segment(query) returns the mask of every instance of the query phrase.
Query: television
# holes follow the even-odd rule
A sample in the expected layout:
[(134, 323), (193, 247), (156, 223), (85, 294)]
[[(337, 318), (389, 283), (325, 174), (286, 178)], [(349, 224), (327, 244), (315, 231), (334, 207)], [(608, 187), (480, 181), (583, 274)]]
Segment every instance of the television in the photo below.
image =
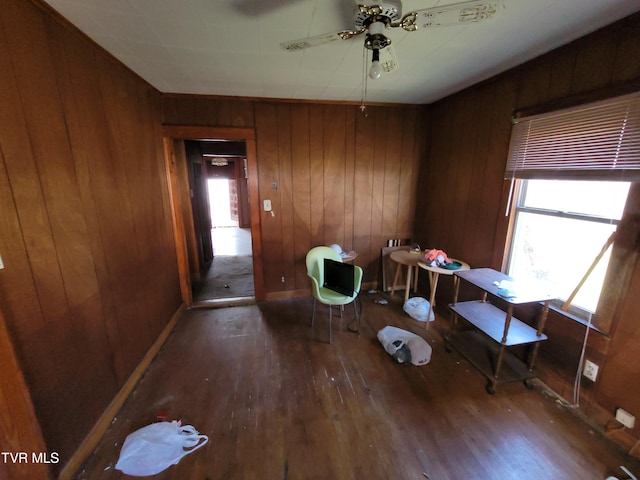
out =
[(352, 296), (354, 292), (354, 265), (326, 258), (324, 260), (324, 280), (323, 287), (347, 296)]

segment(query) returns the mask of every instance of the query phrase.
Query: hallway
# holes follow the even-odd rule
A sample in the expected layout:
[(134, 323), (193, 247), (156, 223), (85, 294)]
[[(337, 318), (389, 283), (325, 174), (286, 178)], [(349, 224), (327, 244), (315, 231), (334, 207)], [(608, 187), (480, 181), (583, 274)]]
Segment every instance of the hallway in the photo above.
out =
[(214, 227), (211, 232), (214, 249), (214, 257), (206, 276), (199, 281), (193, 283), (193, 302), (200, 302), (212, 300), (231, 298), (251, 297), (255, 295), (253, 276), (253, 261), (251, 243), (251, 232), (249, 228), (227, 227)]

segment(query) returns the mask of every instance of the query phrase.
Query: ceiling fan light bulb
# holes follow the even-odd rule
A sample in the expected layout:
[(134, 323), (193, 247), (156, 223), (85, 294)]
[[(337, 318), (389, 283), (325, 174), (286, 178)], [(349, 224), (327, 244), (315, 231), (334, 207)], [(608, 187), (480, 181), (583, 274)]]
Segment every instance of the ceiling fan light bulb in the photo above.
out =
[(374, 60), (371, 65), (369, 72), (369, 77), (374, 80), (379, 79), (381, 76), (383, 72), (382, 66), (381, 66), (379, 61), (375, 60)]

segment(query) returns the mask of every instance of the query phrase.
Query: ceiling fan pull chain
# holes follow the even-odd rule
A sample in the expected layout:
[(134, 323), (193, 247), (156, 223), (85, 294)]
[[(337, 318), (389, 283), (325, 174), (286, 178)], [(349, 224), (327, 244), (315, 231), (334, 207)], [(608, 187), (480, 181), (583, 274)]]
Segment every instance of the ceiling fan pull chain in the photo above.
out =
[(362, 77), (362, 92), (360, 109), (364, 116), (367, 117), (366, 107), (365, 100), (366, 102), (368, 73), (367, 68), (368, 50), (365, 48), (363, 48), (363, 59), (362, 66), (363, 64)]

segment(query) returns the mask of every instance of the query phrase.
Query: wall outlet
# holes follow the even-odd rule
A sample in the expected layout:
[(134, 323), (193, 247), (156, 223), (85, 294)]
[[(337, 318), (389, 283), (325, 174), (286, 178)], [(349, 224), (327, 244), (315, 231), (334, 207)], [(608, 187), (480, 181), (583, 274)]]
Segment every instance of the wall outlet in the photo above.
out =
[(633, 428), (635, 424), (635, 417), (628, 412), (620, 408), (616, 409), (616, 417), (615, 415), (616, 420), (628, 428)]
[(583, 371), (583, 375), (595, 383), (599, 369), (598, 365), (597, 365), (592, 362), (588, 360), (585, 360)]

